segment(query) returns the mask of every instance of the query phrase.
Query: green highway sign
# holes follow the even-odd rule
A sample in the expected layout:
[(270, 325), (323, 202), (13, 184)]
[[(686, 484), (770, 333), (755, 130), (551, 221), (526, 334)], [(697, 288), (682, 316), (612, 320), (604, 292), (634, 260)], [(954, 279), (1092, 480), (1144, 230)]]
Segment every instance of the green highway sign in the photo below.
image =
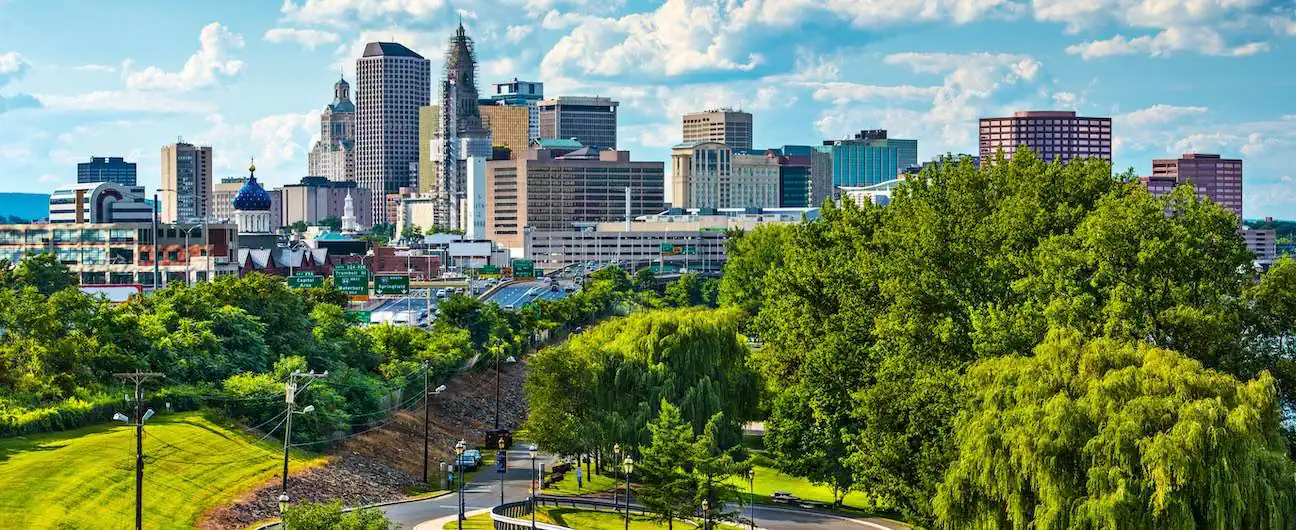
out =
[(375, 275), (374, 282), (374, 292), (378, 295), (407, 295), (409, 292), (409, 277), (401, 275)]
[(683, 247), (683, 254), (688, 255), (697, 255), (697, 246), (690, 245)]
[(367, 269), (363, 265), (351, 264), (344, 264), (333, 267), (333, 278), (336, 287), (345, 294), (355, 296), (369, 294), (369, 274)]
[(318, 276), (310, 272), (297, 272), (294, 276), (288, 277), (288, 284), (290, 288), (318, 288), (323, 286), (324, 280), (323, 276)]
[(518, 259), (514, 259), (512, 262), (512, 276), (515, 278), (534, 278), (535, 276), (534, 260)]
[(368, 324), (371, 319), (371, 311), (348, 310), (345, 314), (348, 321), (353, 323), (362, 324)]
[(500, 270), (498, 266), (490, 265), (485, 265), (478, 269), (479, 274), (500, 274)]

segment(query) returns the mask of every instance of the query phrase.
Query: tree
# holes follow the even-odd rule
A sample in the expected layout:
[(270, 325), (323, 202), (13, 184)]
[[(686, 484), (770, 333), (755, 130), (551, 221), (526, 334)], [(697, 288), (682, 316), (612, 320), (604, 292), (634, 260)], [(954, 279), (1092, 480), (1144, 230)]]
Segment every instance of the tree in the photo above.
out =
[(965, 378), (965, 407), (954, 423), (958, 454), (941, 484), (933, 505), (942, 525), (948, 528), (1241, 528), (1274, 529), (1296, 527), (1296, 466), (1289, 460), (1280, 435), (1273, 378), (1266, 374), (1244, 383), (1176, 353), (1156, 347), (1103, 338), (1086, 341), (1076, 329), (1054, 329), (1030, 357), (1008, 356), (976, 363)]
[(667, 304), (673, 307), (688, 307), (705, 305), (707, 300), (703, 282), (698, 274), (691, 273), (681, 275), (677, 281), (671, 283), (666, 286), (664, 298)]
[(611, 265), (600, 269), (589, 275), (589, 279), (595, 281), (604, 280), (613, 282), (612, 288), (614, 291), (627, 292), (631, 290), (631, 280), (628, 274), (619, 267), (615, 265)]
[(417, 225), (409, 224), (402, 229), (400, 234), (402, 239), (413, 241), (419, 241), (423, 239), (423, 232)]
[(850, 454), (853, 423), (847, 418), (836, 416), (816, 417), (813, 390), (803, 383), (791, 388), (775, 397), (770, 418), (766, 421), (767, 432), (763, 439), (763, 445), (767, 453), (772, 456), (778, 469), (793, 476), (805, 477), (813, 484), (828, 485), (833, 495), (833, 505), (840, 507), (844, 497), (855, 487), (852, 469), (842, 464)]
[(795, 225), (777, 224), (762, 224), (750, 233), (738, 231), (725, 242), (729, 258), (724, 264), (724, 274), (719, 285), (719, 300), (722, 304), (739, 306), (754, 315), (765, 297), (764, 293), (766, 274), (781, 267), (785, 250), (796, 229)]
[(307, 224), (302, 220), (297, 220), (290, 224), (289, 227), (292, 232), (299, 234), (305, 233), (309, 228)]
[(325, 227), (332, 231), (337, 232), (341, 230), (342, 223), (340, 219), (336, 216), (328, 216), (323, 219), (319, 222), (320, 226)]
[(75, 275), (51, 252), (25, 255), (15, 268), (11, 271), (7, 260), (0, 264), (0, 285), (16, 288), (31, 287), (43, 294), (50, 295), (61, 290), (77, 286), (79, 282)]
[(673, 528), (673, 520), (696, 513), (697, 485), (689, 471), (694, 463), (690, 441), (695, 438), (692, 428), (682, 422), (678, 408), (664, 400), (660, 404), (658, 417), (647, 425), (651, 435), (651, 442), (641, 450), (641, 457), (636, 467), (636, 476), (640, 484), (638, 495), (645, 508), (653, 514), (655, 520), (667, 523), (669, 528)]
[(656, 276), (651, 268), (646, 267), (640, 269), (636, 272), (632, 281), (633, 290), (638, 292), (655, 291), (657, 287), (656, 282)]
[(739, 488), (728, 479), (745, 472), (747, 466), (737, 463), (731, 454), (722, 448), (723, 412), (718, 412), (707, 423), (703, 431), (692, 444), (691, 450), (692, 472), (696, 486), (696, 506), (706, 506), (705, 518), (712, 521), (733, 520), (738, 512), (726, 509), (726, 505), (739, 500)]

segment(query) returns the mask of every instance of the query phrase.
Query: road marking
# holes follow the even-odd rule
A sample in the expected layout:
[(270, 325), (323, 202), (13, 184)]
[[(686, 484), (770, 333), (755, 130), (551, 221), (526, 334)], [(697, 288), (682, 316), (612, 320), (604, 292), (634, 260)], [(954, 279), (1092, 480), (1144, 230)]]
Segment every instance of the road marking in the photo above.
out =
[(778, 512), (796, 514), (805, 514), (821, 516), (839, 519), (856, 523), (865, 526), (882, 530), (896, 530), (890, 527), (871, 522), (829, 513), (805, 510), (797, 510), (763, 506), (758, 506), (757, 509)]

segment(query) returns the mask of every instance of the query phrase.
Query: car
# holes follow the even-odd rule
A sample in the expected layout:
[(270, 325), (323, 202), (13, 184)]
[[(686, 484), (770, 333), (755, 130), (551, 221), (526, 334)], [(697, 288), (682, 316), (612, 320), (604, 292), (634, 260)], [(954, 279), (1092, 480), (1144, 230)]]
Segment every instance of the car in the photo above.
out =
[(447, 294), (446, 289), (439, 289), (436, 291), (436, 295), (438, 298), (442, 298), (447, 297)]
[(574, 285), (564, 285), (563, 290), (569, 293), (575, 292), (578, 288)]
[(515, 309), (515, 305), (511, 303), (510, 304), (506, 304), (503, 308), (507, 310), (511, 310)]
[(774, 492), (770, 497), (771, 502), (778, 503), (793, 504), (797, 503), (801, 500), (796, 496), (787, 491), (780, 490)]
[(476, 450), (469, 450), (459, 457), (459, 465), (463, 470), (470, 471), (475, 471), (480, 465), (481, 461), (479, 452), (475, 458), (470, 455), (470, 452)]

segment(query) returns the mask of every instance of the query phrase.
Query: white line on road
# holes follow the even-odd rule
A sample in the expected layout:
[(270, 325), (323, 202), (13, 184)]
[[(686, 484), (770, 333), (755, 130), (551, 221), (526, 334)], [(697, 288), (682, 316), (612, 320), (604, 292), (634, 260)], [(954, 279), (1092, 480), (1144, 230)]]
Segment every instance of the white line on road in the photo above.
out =
[(893, 528), (875, 523), (843, 516), (823, 512), (803, 510), (797, 510), (763, 506), (758, 506), (757, 510), (766, 510), (770, 511), (794, 514), (806, 514), (829, 517), (848, 521), (873, 528), (884, 530), (894, 530)]

